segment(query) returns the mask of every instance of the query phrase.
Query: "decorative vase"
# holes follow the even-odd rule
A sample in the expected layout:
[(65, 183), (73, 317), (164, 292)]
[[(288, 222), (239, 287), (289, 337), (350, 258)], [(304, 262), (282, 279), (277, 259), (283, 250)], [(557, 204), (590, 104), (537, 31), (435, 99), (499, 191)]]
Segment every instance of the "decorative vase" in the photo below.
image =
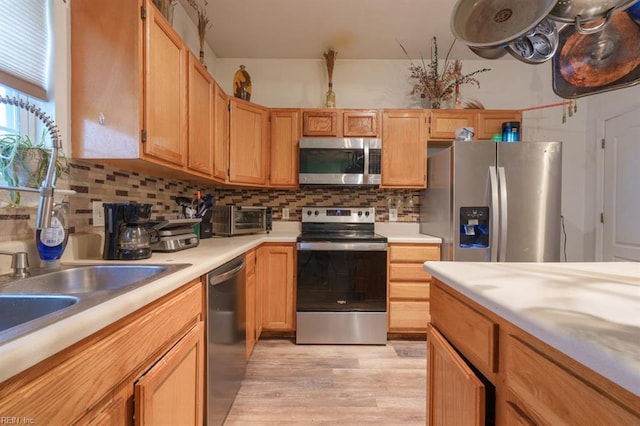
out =
[(332, 89), (332, 83), (330, 82), (328, 86), (329, 87), (327, 93), (326, 91), (325, 107), (328, 108), (335, 108), (336, 104), (335, 93)]
[(250, 101), (252, 87), (250, 75), (245, 69), (245, 65), (240, 65), (240, 69), (234, 74), (233, 85), (234, 85), (233, 92), (235, 97), (248, 101)]
[(430, 99), (430, 108), (433, 109), (440, 109), (441, 107), (441, 102), (442, 102), (440, 98), (435, 98), (437, 99)]

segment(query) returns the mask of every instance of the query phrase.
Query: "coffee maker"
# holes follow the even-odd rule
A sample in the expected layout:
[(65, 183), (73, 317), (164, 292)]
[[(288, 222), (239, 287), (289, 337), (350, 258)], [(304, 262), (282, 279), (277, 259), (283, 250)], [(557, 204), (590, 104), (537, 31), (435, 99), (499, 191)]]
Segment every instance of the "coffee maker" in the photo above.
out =
[(105, 223), (105, 233), (103, 259), (110, 260), (133, 260), (150, 258), (152, 254), (150, 228), (149, 223), (152, 205), (137, 203), (103, 203)]

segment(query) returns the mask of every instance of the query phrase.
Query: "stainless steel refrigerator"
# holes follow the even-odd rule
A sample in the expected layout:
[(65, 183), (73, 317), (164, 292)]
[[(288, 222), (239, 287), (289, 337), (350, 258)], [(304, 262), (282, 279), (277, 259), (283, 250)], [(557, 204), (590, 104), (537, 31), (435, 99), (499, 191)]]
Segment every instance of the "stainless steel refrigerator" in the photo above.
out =
[(484, 141), (470, 142), (453, 142), (452, 146), (429, 157), (427, 169), (428, 177), (428, 189), (421, 191), (420, 204), (420, 232), (443, 238), (441, 260), (482, 261), (545, 262), (560, 261), (561, 227), (561, 177), (562, 151), (560, 142), (521, 142), (511, 143)]

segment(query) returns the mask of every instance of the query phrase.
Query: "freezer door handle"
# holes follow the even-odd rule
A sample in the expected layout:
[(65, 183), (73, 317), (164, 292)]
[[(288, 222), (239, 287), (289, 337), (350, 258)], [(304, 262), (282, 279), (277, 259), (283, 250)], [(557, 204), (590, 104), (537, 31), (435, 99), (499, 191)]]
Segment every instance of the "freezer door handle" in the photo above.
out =
[(494, 262), (498, 261), (498, 241), (499, 217), (498, 213), (499, 207), (499, 194), (498, 179), (496, 167), (490, 165), (489, 171), (490, 205), (490, 261)]
[(506, 261), (507, 245), (508, 214), (507, 208), (508, 204), (507, 195), (507, 181), (504, 167), (499, 167), (498, 170), (499, 185), (500, 191), (500, 230), (499, 234), (500, 240), (498, 254), (498, 261), (502, 262)]

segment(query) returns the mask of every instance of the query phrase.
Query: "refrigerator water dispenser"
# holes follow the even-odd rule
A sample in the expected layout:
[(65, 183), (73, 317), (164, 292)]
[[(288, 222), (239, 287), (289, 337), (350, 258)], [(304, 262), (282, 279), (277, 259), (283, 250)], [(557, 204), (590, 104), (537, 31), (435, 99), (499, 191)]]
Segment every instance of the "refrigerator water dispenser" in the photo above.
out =
[(489, 207), (484, 207), (460, 207), (460, 248), (489, 248)]

